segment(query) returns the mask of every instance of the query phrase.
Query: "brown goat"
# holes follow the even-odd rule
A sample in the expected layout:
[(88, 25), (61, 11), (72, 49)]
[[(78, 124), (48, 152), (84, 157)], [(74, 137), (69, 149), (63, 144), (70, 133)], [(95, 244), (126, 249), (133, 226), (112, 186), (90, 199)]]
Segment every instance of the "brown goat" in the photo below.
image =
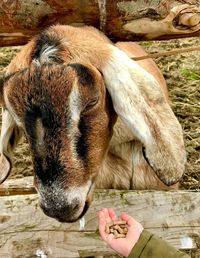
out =
[(0, 163), (1, 181), (5, 180), (11, 170), (12, 156), (13, 149), (24, 131), (29, 142), (32, 154), (35, 177), (35, 185), (39, 195), (41, 207), (46, 214), (61, 221), (72, 222), (83, 216), (89, 205), (91, 193), (94, 186), (99, 188), (136, 189), (170, 189), (176, 187), (183, 173), (186, 157), (181, 126), (171, 110), (168, 101), (167, 88), (163, 76), (153, 61), (147, 60), (136, 63), (129, 57), (136, 56), (146, 53), (136, 43), (119, 43), (115, 46), (101, 33), (92, 27), (76, 28), (68, 26), (57, 25), (51, 27), (32, 39), (12, 61), (7, 69), (5, 80), (2, 85), (0, 98), (3, 106), (0, 146), (1, 159)]

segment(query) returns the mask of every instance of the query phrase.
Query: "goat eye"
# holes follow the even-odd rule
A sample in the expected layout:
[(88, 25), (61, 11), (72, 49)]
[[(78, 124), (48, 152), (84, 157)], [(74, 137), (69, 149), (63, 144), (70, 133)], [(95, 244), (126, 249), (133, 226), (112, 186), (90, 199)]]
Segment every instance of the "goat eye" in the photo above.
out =
[(85, 107), (85, 110), (91, 109), (93, 107), (98, 103), (99, 99), (99, 97), (96, 98), (88, 102)]

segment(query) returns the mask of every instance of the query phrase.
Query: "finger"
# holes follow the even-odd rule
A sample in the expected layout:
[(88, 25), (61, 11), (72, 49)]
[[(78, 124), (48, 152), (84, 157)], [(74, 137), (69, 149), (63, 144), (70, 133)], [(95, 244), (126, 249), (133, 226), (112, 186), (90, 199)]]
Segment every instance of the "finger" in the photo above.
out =
[(128, 232), (127, 235), (127, 237), (125, 238), (129, 239), (133, 237), (133, 232), (136, 238), (137, 235), (138, 239), (143, 230), (144, 229), (142, 225), (132, 217), (129, 215), (123, 212), (121, 215), (122, 220), (125, 220), (126, 222), (129, 226)]
[(121, 219), (126, 221), (127, 224), (131, 226), (132, 225), (134, 225), (137, 221), (132, 217), (124, 212), (122, 212), (121, 215)]
[(99, 211), (98, 215), (99, 223), (99, 232), (103, 240), (106, 241), (107, 239), (107, 235), (105, 231), (106, 222), (104, 212), (100, 211)]
[(117, 217), (113, 209), (112, 208), (108, 208), (108, 212), (111, 219), (112, 220), (114, 221), (117, 220)]
[(106, 223), (110, 223), (112, 220), (110, 216), (107, 208), (102, 208), (101, 210), (104, 214), (104, 215), (106, 222)]
[(104, 213), (101, 209), (98, 213), (98, 219), (101, 220), (105, 221), (105, 218)]

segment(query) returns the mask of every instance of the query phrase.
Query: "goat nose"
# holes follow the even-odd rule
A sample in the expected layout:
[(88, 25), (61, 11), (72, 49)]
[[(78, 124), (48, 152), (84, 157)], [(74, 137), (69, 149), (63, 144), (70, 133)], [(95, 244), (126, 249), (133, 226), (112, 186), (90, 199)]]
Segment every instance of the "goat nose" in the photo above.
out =
[(41, 185), (43, 184), (37, 184), (37, 189), (39, 193), (40, 205), (43, 211), (47, 216), (52, 217), (62, 222), (74, 222), (79, 219), (85, 214), (88, 209), (91, 199), (88, 195), (88, 193), (90, 190), (91, 181), (85, 186), (75, 188), (69, 189), (71, 188), (64, 189), (66, 188), (60, 188), (60, 186), (54, 182), (54, 185), (46, 186)]
[(79, 215), (80, 217), (79, 211), (81, 207), (80, 203), (78, 201), (74, 201), (72, 204), (64, 203), (56, 203), (52, 201), (50, 202), (44, 201), (46, 202), (41, 202), (41, 204), (40, 205), (44, 213), (48, 216), (56, 219), (61, 222), (73, 222), (78, 219)]

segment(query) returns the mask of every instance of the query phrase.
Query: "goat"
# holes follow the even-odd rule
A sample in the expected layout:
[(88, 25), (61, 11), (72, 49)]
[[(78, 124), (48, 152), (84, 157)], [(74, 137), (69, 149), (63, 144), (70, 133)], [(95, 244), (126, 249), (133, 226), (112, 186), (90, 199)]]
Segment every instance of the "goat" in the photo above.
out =
[(40, 204), (45, 214), (63, 222), (74, 222), (85, 214), (91, 201), (92, 191), (95, 188), (136, 189), (172, 189), (177, 187), (179, 181), (183, 174), (186, 158), (182, 130), (180, 125), (170, 107), (165, 80), (155, 63), (151, 60), (136, 62), (130, 58), (146, 53), (136, 43), (119, 43), (115, 45), (103, 34), (96, 29), (91, 27), (76, 28), (70, 26), (54, 25), (33, 38), (11, 62), (7, 68), (6, 75), (2, 83), (0, 97), (3, 109), (0, 148), (1, 158), (0, 162), (1, 182), (5, 180), (9, 174), (12, 166), (12, 152), (24, 131), (31, 149), (34, 171), (34, 183), (39, 195)]

